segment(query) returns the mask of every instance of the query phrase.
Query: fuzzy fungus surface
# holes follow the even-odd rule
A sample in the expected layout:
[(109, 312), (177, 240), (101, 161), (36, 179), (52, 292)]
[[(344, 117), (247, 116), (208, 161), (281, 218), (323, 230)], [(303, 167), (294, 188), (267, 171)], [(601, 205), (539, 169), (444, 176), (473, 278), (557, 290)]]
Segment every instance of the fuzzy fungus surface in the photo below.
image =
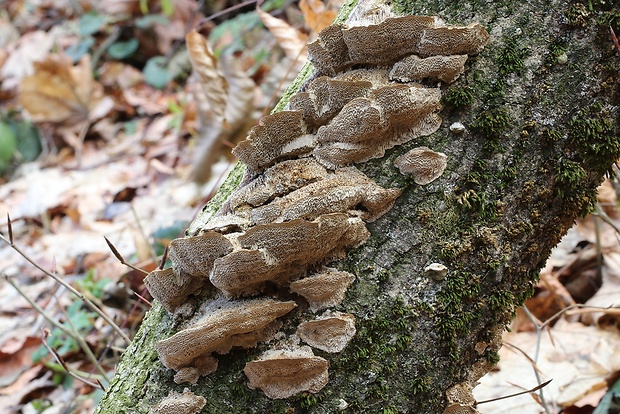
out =
[(311, 392), (315, 393), (322, 389), (328, 382), (328, 361), (321, 357), (315, 356), (309, 347), (301, 347), (296, 349), (274, 350), (268, 351), (258, 359), (246, 364), (244, 371), (248, 378), (250, 388), (260, 388), (269, 398), (278, 399), (288, 398), (302, 392)]

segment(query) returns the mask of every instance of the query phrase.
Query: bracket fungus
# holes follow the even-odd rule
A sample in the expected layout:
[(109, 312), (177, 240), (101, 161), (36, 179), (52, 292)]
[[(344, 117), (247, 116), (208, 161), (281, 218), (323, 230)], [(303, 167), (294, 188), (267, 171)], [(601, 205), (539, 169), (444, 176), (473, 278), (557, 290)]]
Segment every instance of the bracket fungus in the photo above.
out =
[(248, 301), (236, 301), (227, 303), (219, 309), (215, 309), (189, 328), (183, 329), (167, 339), (161, 340), (155, 345), (160, 359), (164, 366), (177, 370), (190, 366), (197, 360), (214, 352), (225, 354), (234, 346), (253, 346), (263, 337), (253, 337), (252, 344), (248, 344), (247, 335), (264, 329), (278, 318), (291, 311), (296, 305), (294, 301), (281, 302), (270, 299), (257, 299)]
[[(232, 151), (247, 167), (241, 187), (234, 191), (215, 216), (191, 230), (191, 236), (173, 240), (169, 249), (173, 268), (151, 272), (144, 282), (152, 294), (181, 324), (181, 330), (155, 344), (162, 365), (177, 371), (174, 379), (176, 383), (194, 382), (218, 368), (214, 354), (227, 354), (232, 347), (251, 348), (274, 337), (281, 324), (280, 319), (299, 305), (296, 315), (305, 321), (297, 328), (297, 337), (310, 345), (291, 349), (274, 349), (272, 343), (257, 361), (248, 362), (244, 370), (251, 388), (259, 388), (270, 398), (287, 398), (302, 392), (317, 392), (327, 384), (329, 361), (313, 354), (311, 346), (328, 353), (342, 351), (356, 333), (354, 315), (330, 310), (316, 318), (313, 313), (342, 304), (354, 274), (326, 267), (330, 261), (343, 257), (347, 250), (362, 244), (370, 235), (366, 225), (389, 211), (402, 190), (382, 187), (353, 165), (383, 156), (386, 150), (437, 131), (441, 123), (441, 89), (415, 83), (428, 78), (451, 84), (462, 73), (469, 55), (479, 53), (490, 37), (480, 24), (452, 28), (433, 16), (403, 16), (366, 26), (333, 25), (323, 29), (308, 50), (316, 70), (315, 77), (290, 100), (287, 110), (264, 117)], [(439, 177), (446, 167), (446, 155), (421, 146), (397, 158), (395, 164), (404, 174), (412, 174), (415, 182), (424, 186)], [(435, 263), (424, 270), (435, 279), (446, 275)], [(285, 302), (264, 296), (265, 291), (277, 298), (295, 298)], [(170, 412), (162, 402), (159, 414)], [(193, 316), (181, 313), (195, 309)], [(181, 407), (178, 412), (194, 412)], [(234, 299), (241, 296), (252, 297), (244, 300)]]
[(259, 359), (246, 364), (244, 371), (249, 381), (250, 388), (260, 388), (270, 399), (284, 399), (302, 392), (318, 393), (328, 382), (328, 361), (321, 357), (315, 356), (308, 346), (290, 350), (270, 350), (263, 354)]
[(181, 394), (175, 391), (171, 391), (168, 396), (149, 412), (151, 414), (198, 414), (206, 404), (206, 399), (202, 396), (196, 395), (187, 388)]
[(329, 353), (337, 353), (343, 350), (354, 336), (356, 332), (355, 323), (355, 319), (353, 315), (339, 312), (329, 312), (329, 311), (314, 320), (303, 322), (298, 326), (296, 335), (309, 345), (313, 347)]
[(444, 279), (449, 269), (445, 265), (438, 263), (433, 263), (426, 267), (425, 266), (424, 272), (427, 276), (436, 281), (440, 281)]
[(311, 311), (315, 312), (322, 309), (340, 304), (343, 300), (350, 284), (355, 280), (355, 276), (350, 273), (333, 269), (327, 269), (326, 271), (292, 282), (289, 287), (291, 291), (304, 297), (308, 302)]
[(433, 181), (442, 175), (447, 165), (447, 156), (440, 152), (436, 152), (426, 147), (419, 147), (413, 149), (395, 160), (394, 165), (399, 169), (402, 174), (413, 176), (414, 182), (419, 185), (426, 185)]

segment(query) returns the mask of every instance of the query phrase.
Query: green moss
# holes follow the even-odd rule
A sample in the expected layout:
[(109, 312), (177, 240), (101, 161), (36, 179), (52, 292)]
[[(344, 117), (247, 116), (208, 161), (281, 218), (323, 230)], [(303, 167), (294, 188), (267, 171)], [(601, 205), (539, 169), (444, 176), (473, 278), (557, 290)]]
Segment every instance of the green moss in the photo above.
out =
[[(580, 111), (568, 122), (569, 130), (569, 143), (576, 151), (577, 155), (583, 162), (585, 167), (589, 170), (593, 170), (598, 174), (602, 174), (610, 170), (610, 166), (611, 162), (620, 151), (620, 137), (615, 127), (617, 114), (613, 114), (603, 108), (601, 104), (596, 103), (585, 109)], [(567, 178), (572, 181), (571, 176)]]
[(424, 393), (428, 392), (428, 391), (432, 385), (432, 380), (433, 379), (428, 376), (421, 376), (415, 378), (412, 385), (413, 393), (415, 395)]
[(498, 352), (494, 350), (487, 350), (485, 354), (485, 356), (487, 360), (490, 364), (495, 365), (500, 362), (500, 357)]
[(475, 131), (483, 135), (486, 139), (484, 143), (485, 150), (488, 152), (493, 152), (498, 149), (499, 149), (502, 136), (508, 129), (511, 124), (511, 119), (506, 109), (502, 108), (496, 108), (481, 112), (470, 127)]
[(505, 291), (499, 291), (494, 294), (489, 296), (487, 300), (489, 306), (491, 310), (496, 311), (511, 310), (515, 309), (516, 304), (515, 303), (516, 301), (514, 296), (511, 292)]
[(505, 41), (505, 45), (498, 53), (496, 61), (500, 75), (506, 75), (511, 73), (515, 73), (519, 74), (524, 68), (524, 60), (527, 55), (527, 49), (521, 46), (517, 37), (511, 37)]
[(578, 2), (571, 5), (564, 13), (568, 24), (574, 27), (583, 28), (587, 26), (590, 15), (590, 12), (583, 3)]
[(471, 329), (472, 322), (480, 317), (475, 299), (479, 292), (479, 277), (468, 272), (457, 271), (450, 271), (446, 284), (437, 295), (436, 299), (438, 304), (435, 321), (436, 332), (440, 337), (445, 345), (451, 359), (455, 360), (459, 359), (461, 355), (458, 345), (458, 340)]
[(472, 90), (469, 86), (465, 86), (458, 88), (454, 87), (449, 89), (444, 95), (443, 98), (444, 102), (458, 109), (459, 108), (470, 105), (474, 102), (474, 96)]

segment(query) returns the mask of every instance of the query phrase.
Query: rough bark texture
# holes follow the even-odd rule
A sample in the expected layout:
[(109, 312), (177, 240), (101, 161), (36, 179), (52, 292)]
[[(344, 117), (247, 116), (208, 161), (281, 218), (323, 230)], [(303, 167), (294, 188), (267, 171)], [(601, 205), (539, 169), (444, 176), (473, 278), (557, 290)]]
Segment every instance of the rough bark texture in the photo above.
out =
[[(203, 379), (191, 390), (207, 399), (203, 413), (362, 413), (441, 413), (457, 390), (466, 390), (497, 361), (501, 332), (519, 305), (531, 294), (541, 266), (556, 243), (579, 215), (585, 214), (596, 198), (596, 187), (620, 153), (619, 62), (609, 32), (609, 24), (619, 29), (620, 9), (611, 2), (529, 1), (397, 0), (393, 7), (400, 13), (438, 15), (451, 24), (482, 23), (492, 38), (480, 56), (468, 60), (465, 74), (444, 90), (443, 126), (435, 133), (387, 152), (386, 157), (366, 163), (359, 168), (384, 187), (402, 187), (403, 193), (391, 211), (369, 227), (373, 237), (336, 266), (358, 275), (338, 309), (356, 315), (357, 335), (341, 354), (316, 353), (330, 361), (330, 382), (319, 394), (305, 394), (285, 400), (269, 400), (261, 391), (248, 389), (242, 367), (261, 350), (235, 351), (221, 357), (218, 371)], [(173, 389), (181, 392), (184, 387), (172, 383), (173, 372), (162, 367), (153, 348), (156, 340), (170, 335), (171, 318), (157, 304), (151, 311), (118, 368), (116, 376), (96, 412), (101, 413), (147, 412)], [(419, 186), (400, 174), (393, 164), (395, 158), (416, 146), (425, 146), (448, 155), (448, 166), (442, 178), (426, 186)], [(239, 180), (242, 170), (239, 166), (193, 227), (208, 219)], [(438, 261), (449, 268), (446, 278), (438, 282), (424, 275), (423, 268)], [(448, 126), (457, 121), (468, 127), (462, 134), (451, 133)], [(286, 319), (286, 332), (293, 332), (297, 324), (295, 315)]]

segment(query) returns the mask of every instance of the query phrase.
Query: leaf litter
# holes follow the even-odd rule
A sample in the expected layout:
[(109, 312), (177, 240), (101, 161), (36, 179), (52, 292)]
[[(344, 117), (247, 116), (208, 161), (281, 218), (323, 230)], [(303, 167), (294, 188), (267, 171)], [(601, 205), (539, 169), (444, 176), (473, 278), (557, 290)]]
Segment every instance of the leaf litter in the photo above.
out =
[[(229, 150), (270, 106), (289, 81), (304, 60), (305, 43), (333, 19), (336, 7), (314, 0), (304, 0), (283, 10), (245, 8), (208, 21), (203, 16), (216, 14), (230, 5), (220, 2), (197, 11), (195, 1), (175, 1), (173, 13), (160, 9), (161, 3), (148, 2), (148, 10), (139, 11), (138, 2), (99, 2), (93, 10), (88, 2), (51, 1), (25, 8), (21, 0), (10, 0), (0, 15), (0, 89), (3, 99), (0, 121), (14, 129), (21, 122), (39, 130), (42, 146), (37, 160), (27, 163), (15, 152), (0, 180), (0, 218), (10, 213), (15, 244), (46, 270), (53, 271), (98, 304), (133, 336), (148, 305), (135, 294), (144, 294), (142, 272), (121, 266), (102, 237), (106, 236), (127, 261), (148, 272), (157, 266), (167, 240), (180, 235), (196, 212), (213, 193), (231, 166)], [(600, 189), (600, 213), (579, 222), (556, 249), (542, 273), (536, 296), (526, 303), (534, 319), (520, 311), (505, 339), (498, 370), (485, 376), (474, 392), (480, 401), (532, 388), (547, 379), (553, 379), (540, 396), (526, 395), (478, 406), (481, 413), (509, 412), (532, 413), (577, 409), (592, 411), (613, 384), (607, 382), (620, 372), (618, 357), (620, 316), (608, 310), (620, 297), (619, 217), (611, 181)], [(108, 385), (101, 371), (111, 378), (119, 351), (125, 346), (108, 325), (4, 244), (0, 248), (0, 271), (19, 286), (25, 296), (67, 329), (81, 337), (101, 360), (93, 364), (70, 336), (53, 327), (6, 280), (0, 280), (0, 388), (0, 412), (92, 412), (102, 391), (73, 379), (41, 345), (42, 328), (51, 330), (47, 341), (70, 371)], [(121, 302), (111, 307), (105, 292), (120, 291)], [(7, 234), (7, 224), (1, 223), (0, 232)], [(534, 376), (533, 359), (540, 377)]]

